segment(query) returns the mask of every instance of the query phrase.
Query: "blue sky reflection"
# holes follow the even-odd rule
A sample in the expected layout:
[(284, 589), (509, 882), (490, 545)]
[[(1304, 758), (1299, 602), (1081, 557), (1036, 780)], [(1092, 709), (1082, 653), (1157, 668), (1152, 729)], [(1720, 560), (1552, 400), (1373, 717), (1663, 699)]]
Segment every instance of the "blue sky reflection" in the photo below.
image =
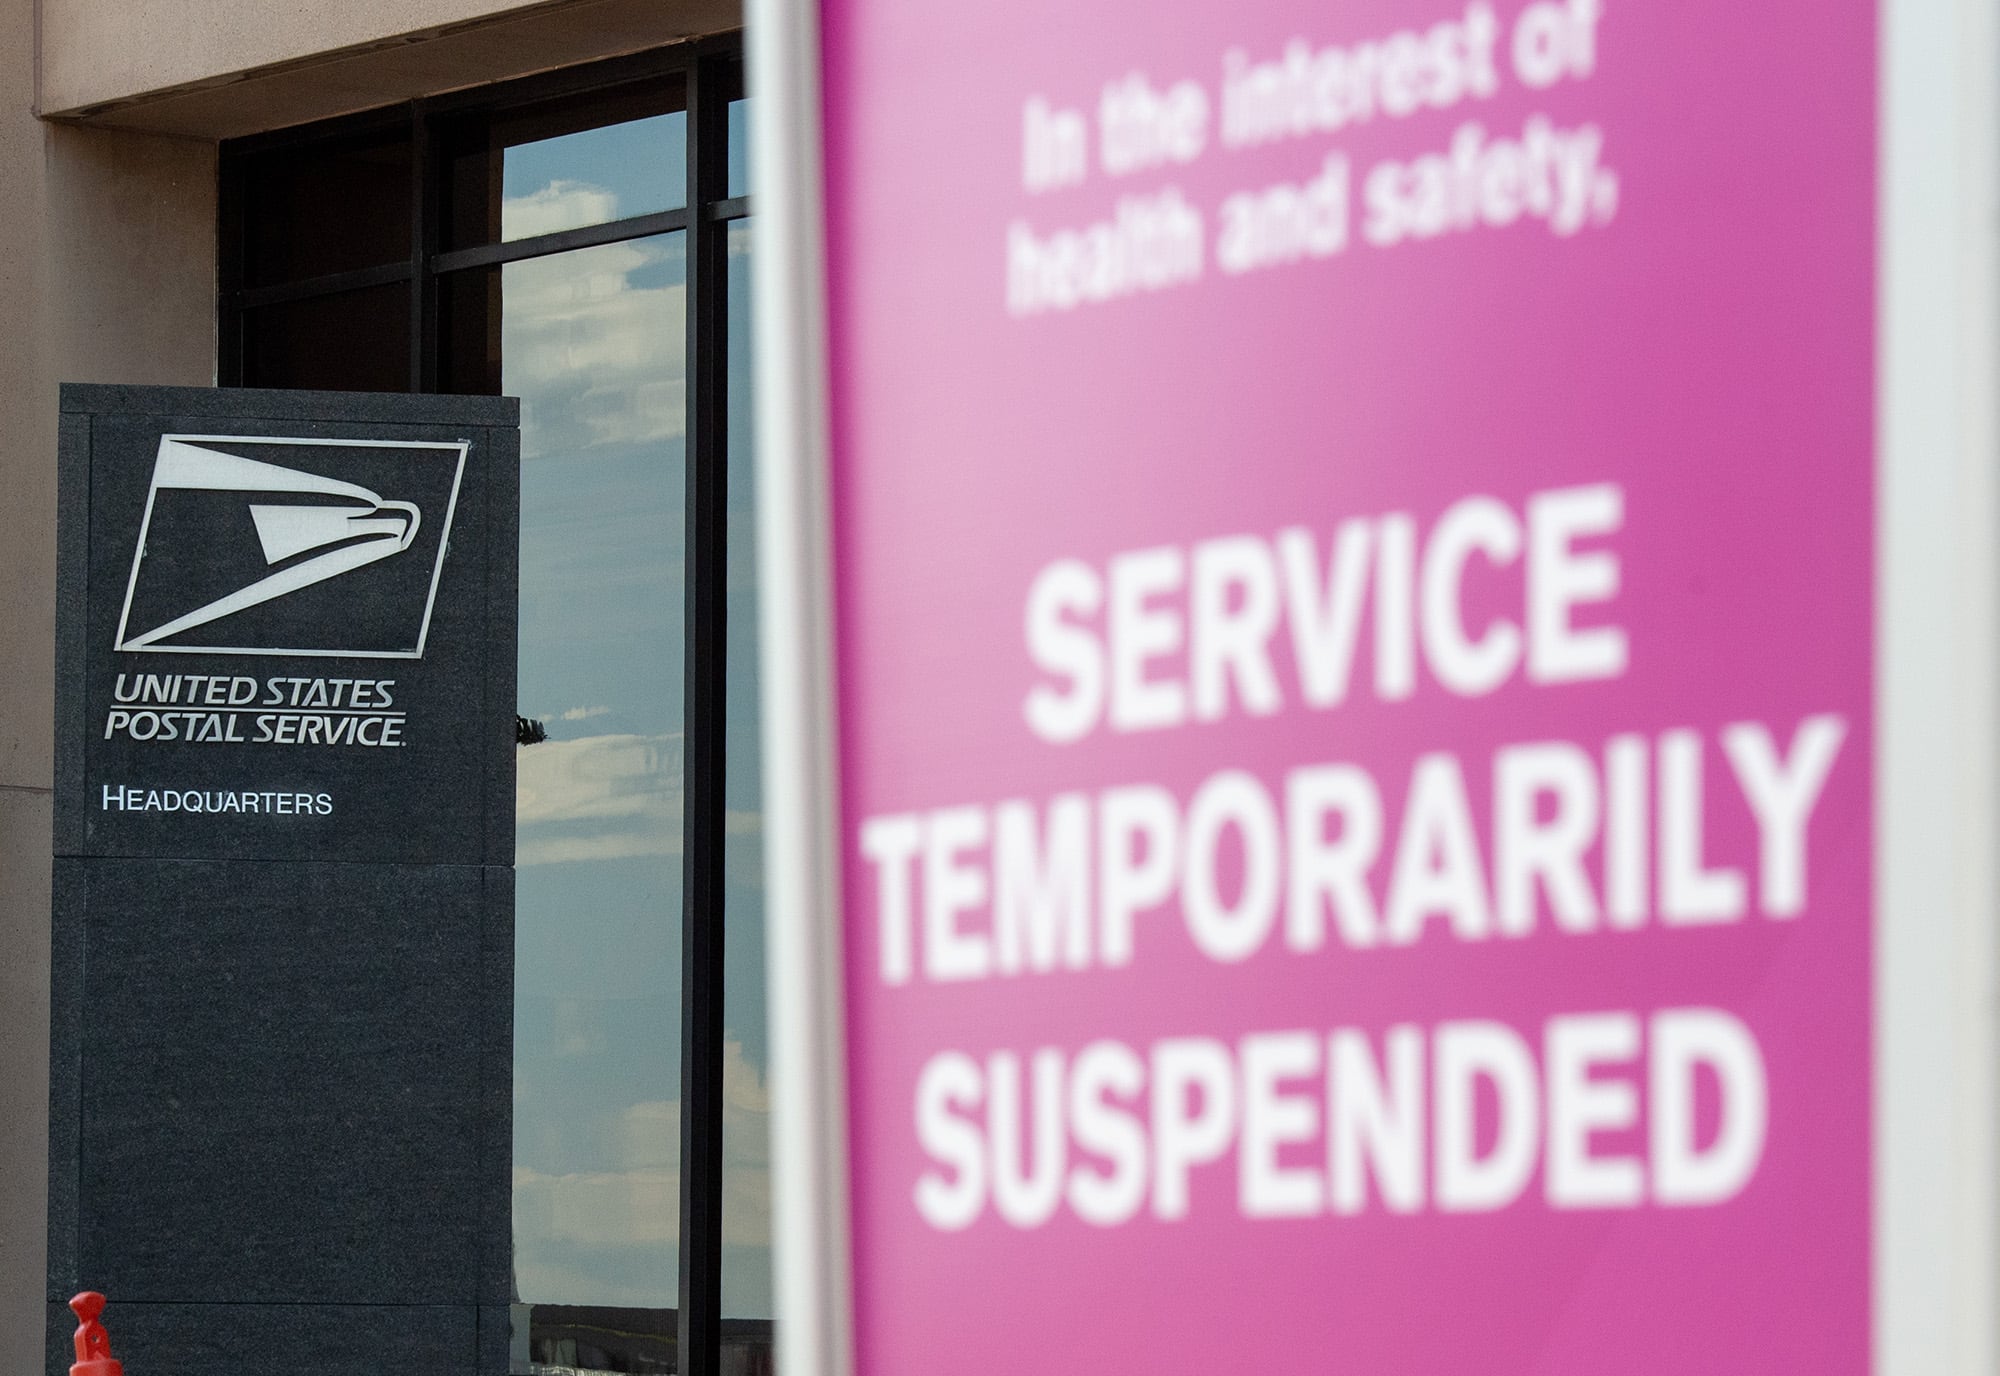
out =
[[(685, 245), (678, 233), (510, 264), (503, 271), (503, 388), (523, 401), (520, 704), (547, 725), (549, 741), (519, 752), (514, 1202), (517, 1287), (527, 1302), (671, 1307), (677, 1298), (684, 549)], [(749, 488), (747, 230), (735, 230), (730, 253), (731, 576), (726, 907), (730, 953), (725, 995), (730, 1028), (725, 1070), (725, 1313), (770, 1316), (767, 1050), (762, 965), (761, 802), (757, 788), (754, 562)], [(568, 191), (551, 175), (537, 214), (584, 215), (596, 190)]]

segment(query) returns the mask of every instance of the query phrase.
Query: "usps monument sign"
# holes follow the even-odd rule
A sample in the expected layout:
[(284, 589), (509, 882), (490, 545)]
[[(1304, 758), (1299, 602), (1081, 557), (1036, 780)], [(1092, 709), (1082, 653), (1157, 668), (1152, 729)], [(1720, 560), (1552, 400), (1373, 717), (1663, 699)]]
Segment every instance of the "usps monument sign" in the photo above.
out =
[(1869, 1362), (1874, 8), (1642, 0), (1380, 0), (1335, 8), (1272, 0), (1175, 12), (1128, 4), (967, 7), (821, 2), (854, 1334), (861, 1371), (1109, 1370), (1855, 1373)]
[[(49, 1280), (51, 1372), (68, 1368), (66, 1298), (87, 1284), (119, 1299), (121, 1354), (153, 1371), (253, 1372), (272, 1360), (307, 1366), (333, 1340), (376, 1369), (503, 1370), (510, 1294), (509, 1199), (517, 441), (515, 404), (507, 399), (75, 386), (62, 390)], [(283, 1359), (266, 1349), (271, 1304), (297, 1315)], [(388, 1304), (410, 1307), (411, 1323), (382, 1322)]]

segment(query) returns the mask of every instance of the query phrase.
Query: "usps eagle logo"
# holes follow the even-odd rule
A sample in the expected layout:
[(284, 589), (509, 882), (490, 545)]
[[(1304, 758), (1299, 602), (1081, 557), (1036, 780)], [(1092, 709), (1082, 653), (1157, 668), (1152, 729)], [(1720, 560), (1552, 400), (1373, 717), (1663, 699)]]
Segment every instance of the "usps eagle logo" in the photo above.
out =
[(420, 658), (424, 652), (464, 470), (468, 443), (182, 435), (164, 435), (160, 440), (117, 631), (116, 650), (130, 652)]

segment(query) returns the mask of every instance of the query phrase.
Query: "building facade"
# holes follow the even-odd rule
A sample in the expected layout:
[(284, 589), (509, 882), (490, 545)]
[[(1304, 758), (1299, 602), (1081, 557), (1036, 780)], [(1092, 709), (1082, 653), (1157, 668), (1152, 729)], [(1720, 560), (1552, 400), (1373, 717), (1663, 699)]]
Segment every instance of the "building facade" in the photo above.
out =
[(526, 497), (519, 814), (512, 1367), (641, 1370), (768, 1370), (772, 1315), (749, 447), (749, 207), (739, 8), (728, 0), (373, 4), (279, 11), (253, 3), (115, 5), (18, 5), (7, 15), (2, 294), (18, 326), (0, 420), (13, 499), (0, 542), (0, 950), (0, 1349), (39, 1351), (49, 1330), (46, 1285), (57, 386), (64, 381), (523, 395)]

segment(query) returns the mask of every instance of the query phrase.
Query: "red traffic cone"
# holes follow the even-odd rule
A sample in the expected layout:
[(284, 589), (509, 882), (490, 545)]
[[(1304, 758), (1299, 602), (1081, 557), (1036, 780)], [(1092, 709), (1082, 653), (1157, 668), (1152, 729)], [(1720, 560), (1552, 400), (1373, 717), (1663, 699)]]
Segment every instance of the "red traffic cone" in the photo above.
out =
[(98, 1319), (106, 1304), (106, 1297), (96, 1292), (83, 1292), (69, 1300), (69, 1307), (79, 1316), (80, 1324), (74, 1335), (74, 1346), (77, 1359), (70, 1369), (71, 1376), (122, 1376), (122, 1364), (111, 1355), (108, 1332)]

